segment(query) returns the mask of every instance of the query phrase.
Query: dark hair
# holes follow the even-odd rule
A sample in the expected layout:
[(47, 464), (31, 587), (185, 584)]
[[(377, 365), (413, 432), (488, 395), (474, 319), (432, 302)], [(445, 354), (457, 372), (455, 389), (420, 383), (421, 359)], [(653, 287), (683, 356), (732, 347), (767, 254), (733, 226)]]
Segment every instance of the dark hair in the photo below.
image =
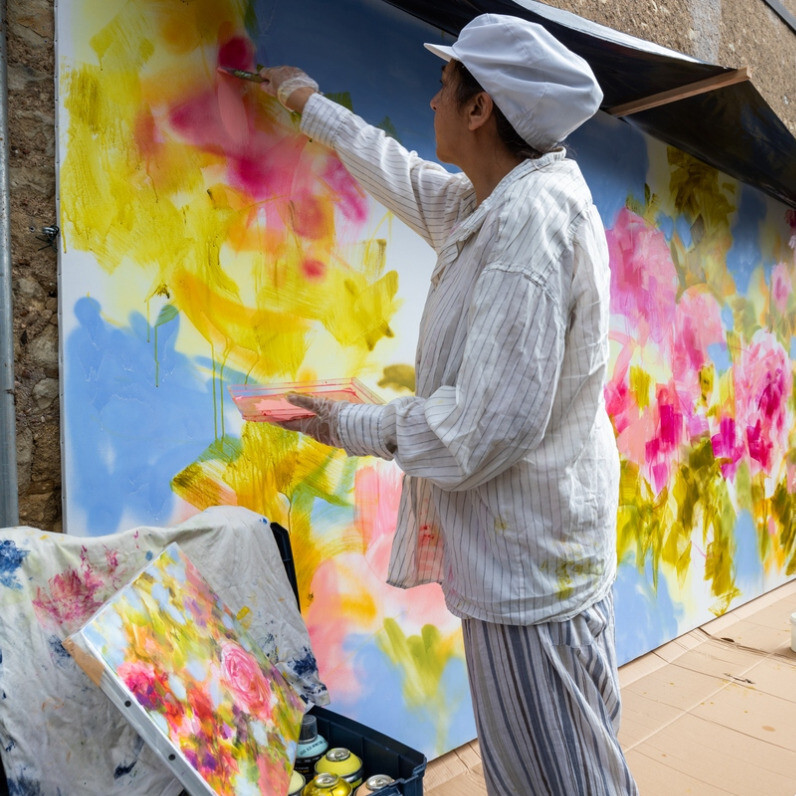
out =
[[(517, 157), (534, 159), (540, 157), (543, 153), (533, 147), (520, 136), (497, 105), (493, 101), (493, 113), (495, 117), (498, 136), (511, 153)], [(453, 68), (458, 79), (455, 97), (457, 105), (460, 108), (475, 95), (485, 90), (463, 63), (457, 60), (452, 60)]]

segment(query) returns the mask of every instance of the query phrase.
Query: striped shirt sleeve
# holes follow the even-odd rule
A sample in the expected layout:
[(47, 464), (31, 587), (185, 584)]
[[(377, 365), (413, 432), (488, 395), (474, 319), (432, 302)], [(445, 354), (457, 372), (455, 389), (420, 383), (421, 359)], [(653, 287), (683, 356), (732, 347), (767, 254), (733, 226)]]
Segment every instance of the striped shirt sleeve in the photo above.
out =
[(301, 129), (309, 137), (334, 149), (347, 170), (355, 177), (365, 191), (390, 210), (438, 251), (442, 246), (458, 216), (461, 203), (470, 186), (464, 175), (452, 174), (438, 164), (424, 160), (415, 153), (409, 151), (378, 128), (371, 126), (345, 108), (315, 93), (308, 101), (302, 116)]

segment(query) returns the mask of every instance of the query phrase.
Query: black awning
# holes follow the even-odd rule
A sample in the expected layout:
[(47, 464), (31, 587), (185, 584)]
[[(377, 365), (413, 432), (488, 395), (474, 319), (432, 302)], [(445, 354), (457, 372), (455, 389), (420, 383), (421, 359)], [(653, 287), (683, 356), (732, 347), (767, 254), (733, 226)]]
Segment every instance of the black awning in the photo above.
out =
[[(455, 37), (468, 21), (482, 13), (512, 14), (543, 25), (564, 44), (589, 62), (604, 91), (603, 111), (617, 115), (651, 135), (682, 150), (725, 173), (760, 190), (796, 209), (796, 140), (742, 71), (706, 63), (532, 0), (423, 0), (384, 0)], [(656, 97), (670, 91), (675, 97), (658, 97), (660, 104), (642, 110), (622, 107)]]

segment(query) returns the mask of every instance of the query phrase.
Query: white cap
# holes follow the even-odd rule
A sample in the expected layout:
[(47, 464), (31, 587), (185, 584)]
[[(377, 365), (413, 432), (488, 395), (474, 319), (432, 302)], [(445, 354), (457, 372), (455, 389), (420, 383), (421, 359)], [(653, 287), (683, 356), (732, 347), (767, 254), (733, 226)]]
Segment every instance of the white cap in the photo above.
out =
[(585, 60), (565, 47), (542, 26), (513, 16), (493, 14), (484, 14), (475, 18), (462, 29), (456, 42), (450, 46), (425, 43), (425, 47), (444, 60), (460, 60), (490, 96), (520, 136), (537, 150), (548, 151), (598, 111), (603, 94), (589, 65)]

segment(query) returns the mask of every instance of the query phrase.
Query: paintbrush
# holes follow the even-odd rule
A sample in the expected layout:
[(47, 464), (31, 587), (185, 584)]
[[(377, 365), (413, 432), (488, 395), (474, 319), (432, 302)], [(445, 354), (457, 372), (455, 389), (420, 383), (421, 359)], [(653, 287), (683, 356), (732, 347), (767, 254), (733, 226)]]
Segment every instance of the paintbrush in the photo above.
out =
[(259, 73), (233, 68), (232, 67), (218, 66), (217, 70), (240, 79), (261, 83), (266, 80)]

